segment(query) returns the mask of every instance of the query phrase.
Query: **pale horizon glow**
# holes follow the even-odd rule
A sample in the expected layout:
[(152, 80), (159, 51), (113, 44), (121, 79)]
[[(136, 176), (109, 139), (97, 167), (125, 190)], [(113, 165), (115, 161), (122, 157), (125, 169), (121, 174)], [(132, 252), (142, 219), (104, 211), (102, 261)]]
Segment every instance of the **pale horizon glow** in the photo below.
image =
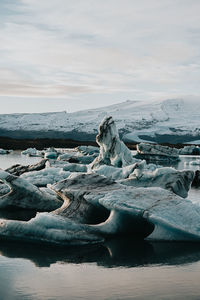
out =
[(1, 108), (0, 113), (60, 111), (66, 111), (71, 112), (79, 110), (99, 107), (122, 102), (128, 99), (133, 100), (153, 100), (169, 98), (179, 98), (185, 95), (200, 95), (200, 56), (199, 52), (200, 44), (200, 21), (199, 17), (200, 1), (196, 0), (164, 0), (160, 1), (154, 0), (83, 0), (70, 1), (66, 0), (1, 0), (0, 7), (0, 100)]

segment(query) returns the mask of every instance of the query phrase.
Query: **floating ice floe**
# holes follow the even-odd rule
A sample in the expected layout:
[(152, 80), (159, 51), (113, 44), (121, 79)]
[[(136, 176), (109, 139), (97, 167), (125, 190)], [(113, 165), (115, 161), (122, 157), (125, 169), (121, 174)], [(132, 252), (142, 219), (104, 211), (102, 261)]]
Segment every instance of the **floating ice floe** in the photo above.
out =
[[(90, 164), (79, 161), (70, 161), (71, 158), (75, 159), (95, 157), (81, 153), (73, 154), (73, 158), (66, 152), (67, 158), (46, 163), (48, 167), (42, 170), (25, 173), (18, 177), (12, 175), (4, 171), (0, 171), (0, 179), (9, 186), (11, 191), (0, 198), (1, 207), (17, 206), (24, 208), (34, 208), (38, 211), (52, 211), (49, 213), (38, 213), (36, 217), (27, 222), (6, 220), (0, 220), (0, 238), (20, 240), (41, 243), (50, 243), (62, 245), (68, 245), (94, 243), (100, 243), (114, 236), (131, 236), (132, 238), (177, 241), (200, 241), (200, 207), (180, 197), (186, 197), (194, 176), (194, 171), (178, 171), (172, 168), (165, 168), (151, 164), (147, 165), (145, 160), (141, 161), (132, 157), (130, 150), (120, 140), (113, 119), (109, 117), (104, 119), (100, 126), (97, 141), (100, 146), (99, 156)], [(35, 185), (49, 187), (40, 189)], [(171, 153), (168, 157), (177, 157)], [(1, 184), (3, 192), (5, 186)]]
[(179, 149), (179, 154), (182, 155), (200, 155), (200, 149), (199, 147), (194, 145), (189, 145), (191, 146), (184, 146), (183, 148)]
[(77, 150), (78, 151), (84, 155), (93, 155), (98, 156), (99, 152), (99, 147), (91, 146), (79, 146), (76, 148)]
[(144, 159), (151, 162), (155, 162), (164, 161), (164, 162), (179, 161), (179, 153), (178, 149), (165, 146), (158, 145), (156, 144), (141, 143), (137, 145), (137, 153), (136, 157), (140, 159)]
[(149, 188), (135, 188), (122, 185), (97, 174), (79, 174), (56, 184), (52, 188), (64, 201), (63, 205), (52, 213), (38, 213), (36, 217), (28, 222), (5, 220), (1, 220), (0, 225), (0, 238), (9, 239), (22, 240), (41, 243), (43, 242), (64, 245), (101, 242), (113, 236), (128, 235), (134, 238), (143, 239), (175, 241), (200, 241), (200, 229), (199, 225), (200, 215), (200, 207), (193, 204), (191, 201), (183, 199), (168, 190), (153, 187)]
[(20, 153), (23, 155), (27, 155), (35, 157), (39, 157), (43, 156), (43, 151), (40, 151), (35, 148), (28, 148)]
[(52, 184), (62, 180), (68, 177), (71, 173), (68, 171), (64, 171), (63, 168), (58, 168), (53, 167), (49, 168), (46, 168), (40, 171), (34, 171), (22, 174), (21, 177), (22, 178), (26, 180), (26, 181), (35, 185), (38, 187), (44, 187), (48, 185), (46, 184)]
[(134, 171), (130, 174), (128, 178), (120, 181), (120, 183), (130, 186), (135, 187), (159, 187), (170, 190), (181, 197), (185, 198), (188, 196), (188, 192), (190, 188), (194, 178), (194, 172), (190, 170), (179, 171), (173, 168), (167, 167), (162, 167), (154, 169), (155, 170), (148, 169), (148, 164), (145, 170), (140, 168), (141, 164), (138, 164)]
[(8, 154), (12, 152), (12, 150), (7, 150), (0, 148), (0, 155)]
[(59, 161), (63, 161), (71, 163), (76, 163), (85, 164), (85, 165), (89, 164), (94, 161), (94, 160), (96, 156), (97, 155), (93, 156), (95, 155), (89, 155), (85, 156), (82, 154), (77, 152), (76, 154), (72, 156), (70, 153), (66, 153), (59, 156), (58, 159)]
[(46, 166), (47, 159), (42, 159), (41, 161), (35, 164), (31, 165), (24, 166), (19, 164), (15, 165), (12, 166), (6, 169), (5, 171), (10, 173), (11, 174), (18, 176), (22, 175), (22, 174), (27, 172), (38, 171), (44, 169)]
[[(122, 233), (124, 234), (131, 233), (136, 236), (144, 237), (149, 235), (155, 239), (172, 240), (191, 240), (195, 239), (200, 240), (200, 230), (199, 226), (200, 208), (192, 204), (189, 200), (185, 200), (176, 195), (172, 192), (159, 188), (139, 188), (127, 187), (101, 176), (94, 174), (80, 174), (56, 184), (51, 188), (60, 194), (63, 199), (67, 199), (64, 203), (62, 207), (57, 210), (57, 214), (83, 222), (88, 224), (92, 223), (91, 218), (95, 215), (99, 216), (101, 223), (93, 226), (103, 233), (114, 234)], [(97, 212), (100, 206), (102, 206), (101, 211)], [(110, 214), (108, 218), (108, 210)]]
[(128, 178), (133, 171), (137, 168), (138, 164), (136, 163), (135, 163), (128, 166), (126, 166), (122, 168), (115, 167), (107, 165), (100, 165), (98, 168), (92, 169), (93, 172), (99, 174), (99, 175), (103, 175), (108, 178), (114, 180), (119, 180), (123, 179)]
[(200, 163), (200, 160), (199, 159), (195, 159), (197, 160), (192, 161), (191, 160), (189, 164), (192, 165), (198, 165), (199, 167)]
[(51, 147), (47, 149), (44, 153), (44, 157), (47, 159), (56, 159), (57, 158), (59, 154), (57, 150), (54, 149), (56, 148)]
[(62, 171), (77, 172), (87, 172), (88, 170), (88, 166), (84, 164), (70, 163), (66, 161), (54, 160), (49, 160), (51, 161), (47, 161), (46, 166), (48, 168), (54, 167), (55, 168), (61, 168), (64, 170)]
[(0, 208), (15, 209), (13, 208), (34, 209), (37, 211), (51, 211), (59, 207), (63, 203), (56, 194), (46, 190), (39, 190), (36, 186), (32, 184), (20, 177), (15, 176), (5, 171), (0, 170), (0, 180), (4, 182), (9, 188), (9, 193), (3, 194), (0, 198)]

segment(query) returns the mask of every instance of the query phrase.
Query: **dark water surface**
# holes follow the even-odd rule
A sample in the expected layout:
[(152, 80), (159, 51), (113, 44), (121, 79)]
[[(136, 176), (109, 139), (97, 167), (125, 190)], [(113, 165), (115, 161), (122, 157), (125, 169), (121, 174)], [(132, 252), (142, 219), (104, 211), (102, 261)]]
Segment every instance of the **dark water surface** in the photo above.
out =
[(111, 241), (106, 245), (63, 249), (52, 249), (36, 246), (1, 243), (0, 248), (0, 283), (1, 299), (92, 299), (199, 299), (200, 291), (199, 279), (200, 263), (200, 246), (194, 244), (172, 243), (151, 243), (143, 242), (131, 243), (127, 241)]
[[(130, 237), (126, 239), (114, 239), (109, 241), (102, 245), (95, 245), (75, 247), (55, 248), (47, 246), (43, 246), (0, 241), (0, 300), (10, 300), (15, 299), (20, 300), (67, 299), (71, 300), (78, 299), (86, 299), (90, 300), (103, 299), (113, 300), (118, 299), (200, 299), (200, 244), (196, 243), (176, 243), (158, 242), (154, 243), (145, 241), (143, 242), (135, 241)], [(17, 163), (26, 164), (35, 163), (41, 158), (36, 158), (21, 156), (19, 152), (14, 152), (12, 155), (0, 156), (0, 168), (6, 168)], [(193, 166), (186, 164), (197, 157), (182, 157), (181, 161), (176, 167), (180, 169), (188, 168), (193, 169), (199, 169), (199, 166)], [(191, 189), (189, 196), (195, 203), (200, 203), (200, 189)]]

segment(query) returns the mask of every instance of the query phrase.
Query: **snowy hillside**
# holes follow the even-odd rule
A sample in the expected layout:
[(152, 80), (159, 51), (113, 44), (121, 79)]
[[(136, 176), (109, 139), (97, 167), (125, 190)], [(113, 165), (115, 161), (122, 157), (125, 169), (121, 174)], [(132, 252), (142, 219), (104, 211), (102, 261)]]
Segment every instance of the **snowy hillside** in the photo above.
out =
[(97, 132), (98, 126), (101, 120), (107, 115), (113, 116), (123, 140), (137, 142), (146, 140), (149, 141), (174, 143), (181, 142), (188, 142), (200, 140), (200, 98), (171, 99), (163, 101), (150, 102), (150, 101), (129, 101), (114, 105), (97, 109), (87, 110), (71, 113), (63, 112), (32, 114), (14, 114), (0, 115), (0, 136), (8, 136), (18, 138), (38, 137), (61, 138), (70, 138), (86, 140), (93, 140)]

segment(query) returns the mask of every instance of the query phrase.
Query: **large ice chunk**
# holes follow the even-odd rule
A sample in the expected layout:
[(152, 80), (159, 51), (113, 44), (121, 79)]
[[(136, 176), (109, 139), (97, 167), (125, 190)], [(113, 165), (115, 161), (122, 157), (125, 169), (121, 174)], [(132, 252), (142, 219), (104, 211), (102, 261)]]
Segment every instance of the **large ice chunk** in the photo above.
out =
[(23, 155), (27, 155), (35, 157), (42, 156), (43, 156), (44, 153), (41, 151), (40, 151), (35, 148), (27, 148), (27, 149), (22, 151), (21, 154)]
[(98, 167), (103, 164), (110, 165), (118, 167), (121, 167), (129, 165), (133, 163), (133, 158), (131, 152), (121, 140), (120, 140), (118, 132), (116, 126), (112, 117), (106, 117), (101, 123), (99, 127), (99, 132), (96, 138), (96, 141), (100, 147), (100, 151), (99, 155), (94, 161), (91, 165), (92, 169)]
[(39, 189), (31, 183), (20, 177), (15, 176), (5, 171), (0, 170), (0, 178), (5, 184), (9, 186), (10, 190), (9, 192), (0, 197), (0, 208), (16, 208), (33, 209), (37, 211), (50, 211), (55, 209), (61, 206), (62, 202), (56, 194), (51, 194)]
[(12, 152), (12, 150), (7, 150), (0, 148), (0, 155), (8, 154)]
[(107, 237), (119, 235), (130, 235), (134, 238), (142, 239), (147, 238), (156, 240), (189, 241), (200, 241), (200, 229), (199, 225), (200, 215), (200, 207), (195, 205), (190, 201), (181, 198), (170, 191), (155, 187), (147, 188), (135, 188), (122, 185), (105, 177), (94, 173), (92, 174), (82, 174), (70, 176), (70, 178), (58, 183), (52, 187), (56, 193), (58, 193), (64, 202), (62, 207), (51, 213), (40, 213), (33, 219), (27, 222), (15, 221), (1, 220), (0, 225), (0, 238), (24, 240), (33, 242), (45, 242), (64, 245), (69, 244), (102, 242)]
[(143, 162), (137, 164), (137, 166), (134, 170), (129, 176), (129, 178), (120, 181), (120, 183), (130, 186), (135, 187), (159, 187), (173, 191), (176, 194), (184, 198), (188, 197), (188, 192), (190, 188), (194, 178), (194, 171), (188, 170), (179, 171), (173, 168), (169, 167), (162, 167), (154, 169), (155, 170), (148, 169), (148, 164), (144, 170), (145, 166)]
[(46, 168), (42, 170), (38, 171), (34, 171), (22, 174), (21, 177), (21, 178), (26, 179), (26, 181), (31, 183), (39, 187), (44, 187), (48, 185), (46, 184), (53, 184), (66, 178), (71, 174), (69, 171), (64, 171), (63, 168), (60, 168), (53, 167), (49, 168)]
[(136, 157), (142, 159), (153, 162), (154, 161), (178, 161), (179, 159), (179, 153), (178, 149), (165, 146), (158, 145), (156, 144), (141, 143), (137, 145), (137, 153)]
[(98, 156), (99, 152), (99, 147), (91, 146), (79, 146), (75, 149), (84, 155), (93, 155)]
[(179, 154), (182, 155), (200, 155), (200, 150), (199, 146), (191, 145), (187, 146), (182, 147), (184, 148), (179, 149)]
[(27, 172), (38, 171), (44, 169), (46, 165), (47, 159), (42, 159), (41, 161), (35, 164), (31, 165), (24, 166), (19, 164), (14, 165), (6, 169), (5, 171), (10, 173), (11, 174), (18, 176), (22, 175), (22, 174)]
[[(200, 207), (193, 205), (191, 201), (183, 199), (171, 192), (160, 188), (140, 188), (126, 187), (107, 178), (94, 174), (81, 174), (71, 178), (67, 179), (59, 183), (52, 187), (64, 199), (69, 199), (56, 211), (60, 215), (69, 217), (75, 220), (81, 218), (82, 223), (87, 221), (88, 215), (88, 207), (92, 204), (96, 209), (101, 205), (110, 212), (109, 218), (105, 221), (92, 227), (103, 234), (131, 234), (143, 238), (149, 235), (155, 239), (162, 240), (200, 240), (200, 230), (199, 226), (200, 214)], [(102, 220), (106, 216), (106, 212), (101, 213)], [(157, 232), (153, 234), (154, 226)], [(192, 221), (192, 215), (194, 218)]]
[(57, 150), (53, 147), (48, 148), (45, 152), (44, 157), (48, 159), (56, 159), (57, 158), (59, 154)]

